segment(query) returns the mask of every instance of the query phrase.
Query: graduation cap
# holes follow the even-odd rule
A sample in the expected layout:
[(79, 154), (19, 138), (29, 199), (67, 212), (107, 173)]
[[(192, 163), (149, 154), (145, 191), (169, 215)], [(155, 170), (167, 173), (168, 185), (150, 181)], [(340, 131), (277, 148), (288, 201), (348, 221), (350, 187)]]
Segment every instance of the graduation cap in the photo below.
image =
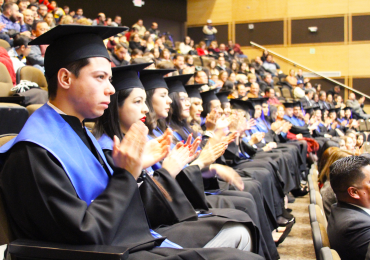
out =
[(157, 69), (153, 70), (143, 70), (140, 74), (140, 79), (146, 91), (158, 88), (164, 88), (168, 89), (168, 87), (165, 80), (163, 76), (171, 72), (176, 71), (173, 69)]
[(311, 114), (313, 110), (313, 107), (311, 106), (304, 108), (305, 112), (306, 113)]
[(200, 94), (199, 88), (203, 86), (205, 84), (195, 84), (193, 85), (186, 85), (185, 87), (187, 94), (188, 92), (188, 97), (192, 98), (193, 97), (197, 98), (202, 99), (201, 95)]
[(142, 83), (139, 78), (138, 73), (143, 70), (147, 67), (153, 63), (144, 63), (142, 64), (138, 64), (116, 67), (112, 68), (112, 84), (114, 87), (116, 91), (133, 88), (140, 88), (144, 89), (144, 87)]
[(200, 93), (201, 96), (203, 101), (203, 107), (211, 101), (214, 100), (219, 100), (215, 93), (215, 89), (214, 89), (212, 90), (211, 90)]
[(287, 108), (293, 108), (295, 104), (294, 102), (283, 102), (284, 107)]
[(185, 90), (185, 85), (190, 79), (195, 74), (185, 74), (181, 75), (173, 76), (165, 78), (166, 83), (169, 89), (169, 93), (178, 92), (183, 92), (187, 93), (186, 88)]
[(346, 111), (344, 110), (350, 110), (352, 113), (352, 107), (346, 107), (342, 110)]
[(87, 58), (98, 57), (104, 57), (110, 61), (110, 57), (103, 41), (105, 39), (127, 30), (127, 27), (92, 26), (76, 25), (58, 25), (29, 43), (29, 45), (42, 45), (49, 44), (48, 48), (46, 49), (44, 62), (45, 70), (45, 76), (49, 79), (53, 77), (60, 69), (75, 61)]
[(301, 109), (301, 104), (300, 100), (297, 100), (293, 102), (293, 107), (300, 107)]
[(338, 113), (340, 111), (340, 107), (336, 108), (331, 108), (329, 109), (329, 113)]
[(229, 101), (228, 97), (231, 92), (229, 91), (224, 91), (216, 93), (216, 95), (220, 101), (221, 103), (225, 103), (229, 102)]
[(230, 104), (232, 109), (239, 109), (243, 110), (247, 112), (251, 109), (253, 109), (253, 107), (250, 102), (242, 100), (243, 99), (230, 99)]
[(311, 108), (315, 111), (320, 110), (320, 106), (314, 106)]
[(262, 106), (263, 103), (267, 103), (267, 100), (270, 98), (249, 98), (247, 101), (251, 102), (253, 106), (260, 105)]

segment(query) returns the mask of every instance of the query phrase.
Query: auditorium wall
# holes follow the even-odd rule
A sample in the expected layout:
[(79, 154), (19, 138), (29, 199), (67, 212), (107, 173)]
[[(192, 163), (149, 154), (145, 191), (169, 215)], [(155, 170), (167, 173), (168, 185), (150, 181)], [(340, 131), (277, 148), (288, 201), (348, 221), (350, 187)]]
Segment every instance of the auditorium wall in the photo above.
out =
[[(223, 39), (227, 35), (231, 39), (241, 44), (243, 51), (250, 59), (262, 54), (262, 50), (251, 46), (248, 41), (253, 41), (296, 62), (316, 71), (340, 71), (342, 80), (347, 85), (361, 91), (370, 96), (370, 46), (370, 1), (366, 0), (244, 0), (188, 0), (187, 7), (187, 21), (188, 33), (191, 27), (200, 27), (205, 24), (207, 19), (212, 19), (214, 25), (228, 27), (227, 33), (223, 32)], [(275, 58), (284, 72), (288, 72), (290, 68), (294, 68), (293, 64), (276, 57)], [(315, 25), (318, 29), (316, 33), (312, 33), (307, 29)], [(345, 91), (346, 98), (349, 91)], [(366, 108), (370, 113), (370, 107)], [(253, 24), (253, 29), (249, 26)]]

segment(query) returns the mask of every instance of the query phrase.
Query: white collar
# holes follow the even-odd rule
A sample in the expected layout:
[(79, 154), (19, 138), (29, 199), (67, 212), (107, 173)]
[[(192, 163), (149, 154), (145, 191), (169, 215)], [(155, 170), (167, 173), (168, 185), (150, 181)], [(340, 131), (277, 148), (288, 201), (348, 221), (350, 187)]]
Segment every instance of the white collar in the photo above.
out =
[(52, 104), (51, 105), (50, 101), (48, 101), (47, 104), (52, 108), (59, 114), (66, 115), (66, 113), (65, 113), (58, 108)]
[(349, 203), (347, 203), (351, 205), (359, 208), (366, 212), (369, 216), (370, 214), (370, 209), (354, 204), (350, 203)]

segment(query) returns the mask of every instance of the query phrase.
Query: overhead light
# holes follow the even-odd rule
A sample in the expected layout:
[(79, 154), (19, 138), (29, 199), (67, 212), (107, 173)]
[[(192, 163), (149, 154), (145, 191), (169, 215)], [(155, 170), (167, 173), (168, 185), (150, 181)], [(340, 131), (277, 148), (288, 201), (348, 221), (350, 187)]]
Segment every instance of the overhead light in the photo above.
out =
[(314, 33), (318, 31), (318, 27), (314, 26), (315, 27), (308, 27), (308, 30), (312, 33)]

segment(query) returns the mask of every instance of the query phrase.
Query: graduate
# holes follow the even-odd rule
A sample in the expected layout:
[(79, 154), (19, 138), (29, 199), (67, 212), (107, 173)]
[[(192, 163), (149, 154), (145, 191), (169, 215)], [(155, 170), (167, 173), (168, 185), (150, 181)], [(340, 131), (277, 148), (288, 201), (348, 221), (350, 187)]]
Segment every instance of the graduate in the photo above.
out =
[(240, 250), (223, 248), (203, 249), (183, 249), (160, 235), (151, 233), (140, 196), (137, 180), (146, 161), (144, 156), (148, 130), (142, 122), (136, 122), (130, 128), (121, 142), (115, 137), (112, 156), (115, 168), (110, 167), (103, 152), (94, 136), (83, 125), (84, 120), (100, 117), (110, 102), (110, 97), (115, 91), (110, 81), (112, 74), (109, 55), (102, 40), (125, 30), (127, 28), (117, 27), (67, 25), (59, 25), (36, 39), (29, 44), (49, 44), (45, 54), (45, 74), (48, 80), (49, 102), (32, 114), (17, 137), (10, 142), (1, 147), (1, 189), (15, 238), (24, 238), (44, 241), (74, 244), (123, 246), (130, 249), (129, 259), (149, 259), (154, 257), (165, 259), (175, 256), (185, 259), (230, 259), (230, 255), (236, 259), (260, 259), (260, 257)]

